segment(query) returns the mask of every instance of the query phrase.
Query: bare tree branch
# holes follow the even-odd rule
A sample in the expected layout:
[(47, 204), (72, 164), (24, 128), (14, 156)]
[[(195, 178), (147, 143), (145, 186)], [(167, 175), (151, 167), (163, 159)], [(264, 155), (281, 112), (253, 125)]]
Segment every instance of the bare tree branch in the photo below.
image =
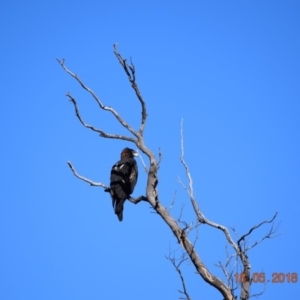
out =
[[(233, 248), (240, 260), (242, 264), (242, 272), (245, 276), (245, 281), (240, 283), (241, 287), (241, 294), (240, 296), (241, 300), (248, 300), (250, 296), (250, 287), (251, 283), (250, 276), (250, 270), (251, 268), (246, 249), (242, 249), (241, 242), (254, 230), (264, 224), (273, 222), (277, 214), (269, 221), (262, 222), (258, 225), (251, 228), (248, 233), (244, 235), (235, 243), (228, 230), (225, 226), (218, 224), (207, 219), (200, 210), (194, 196), (193, 187), (193, 183), (191, 175), (187, 164), (184, 159), (183, 134), (183, 120), (181, 123), (181, 155), (180, 159), (182, 164), (184, 167), (189, 184), (188, 189), (179, 178), (179, 182), (187, 192), (189, 196), (192, 206), (199, 222), (210, 226), (220, 230), (223, 232), (228, 242)], [(228, 289), (230, 285), (230, 279), (232, 283), (232, 271), (230, 276), (224, 266), (220, 262), (219, 265), (222, 269), (224, 274), (227, 279)], [(262, 240), (271, 236), (274, 233), (271, 227), (270, 234), (265, 236)], [(234, 289), (231, 283), (231, 297), (233, 297), (233, 293)], [(257, 243), (251, 246), (254, 247)]]
[(220, 260), (218, 264), (215, 265), (218, 267), (222, 269), (224, 275), (227, 280), (227, 285), (230, 286), (230, 277), (225, 266), (221, 263), (221, 262)]
[(79, 112), (79, 109), (76, 101), (74, 97), (72, 97), (70, 93), (67, 93), (66, 96), (69, 97), (70, 101), (71, 102), (73, 103), (75, 110), (76, 115), (79, 120), (83, 126), (96, 132), (100, 133), (101, 138), (102, 137), (118, 139), (125, 140), (135, 143), (136, 143), (136, 140), (130, 137), (125, 136), (116, 134), (108, 134), (101, 130), (96, 128), (95, 127), (84, 122)]
[(119, 52), (118, 54), (117, 48), (117, 44), (113, 44), (114, 49), (114, 53), (122, 66), (124, 70), (127, 75), (132, 87), (135, 91), (136, 95), (140, 102), (142, 107), (142, 118), (140, 127), (139, 132), (141, 136), (143, 136), (143, 132), (145, 127), (147, 115), (146, 108), (146, 104), (140, 92), (137, 84), (136, 83), (135, 72), (135, 68), (132, 62), (132, 59), (130, 64), (131, 65), (127, 64), (126, 59), (123, 59)]
[(259, 240), (254, 242), (251, 246), (247, 247), (245, 247), (245, 251), (248, 251), (256, 246), (265, 240), (265, 239), (270, 238), (270, 239), (279, 236), (279, 234), (275, 235), (276, 230), (277, 232), (277, 226), (274, 230), (273, 225), (272, 226), (267, 234), (264, 236)]
[[(263, 221), (259, 224), (252, 227), (248, 232), (248, 233), (245, 234), (241, 236), (237, 243), (238, 243), (239, 246), (241, 242), (248, 236), (256, 229), (257, 229), (263, 225), (263, 224), (272, 223), (275, 219), (278, 213), (277, 211), (271, 220), (267, 220)], [(272, 234), (272, 229), (271, 232)], [(273, 226), (272, 227), (273, 229)]]
[(84, 89), (91, 94), (98, 104), (101, 109), (111, 112), (116, 118), (122, 126), (123, 126), (130, 131), (133, 135), (137, 136), (137, 134), (135, 130), (126, 122), (124, 120), (113, 108), (103, 105), (103, 103), (101, 101), (93, 91), (83, 83), (83, 81), (75, 74), (70, 71), (65, 65), (65, 61), (64, 59), (62, 60), (57, 59), (57, 60), (64, 70), (76, 80), (82, 87)]
[(268, 283), (268, 281), (264, 283), (264, 287), (262, 291), (262, 292), (254, 294), (249, 297), (250, 298), (254, 297), (257, 298), (263, 294), (266, 290), (266, 286)]
[(169, 214), (170, 213), (172, 209), (176, 199), (177, 191), (175, 191), (174, 194), (173, 199), (168, 209)]
[(163, 157), (162, 154), (160, 147), (159, 149), (159, 159), (157, 163), (158, 167), (158, 170)]
[(134, 204), (138, 204), (139, 202), (144, 201), (148, 202), (148, 199), (144, 196), (140, 196), (137, 198), (135, 198), (131, 197), (127, 199)]
[(117, 134), (111, 134), (105, 133), (103, 130), (100, 134), (101, 137), (112, 139), (117, 139), (129, 141), (135, 143), (136, 143), (136, 140), (132, 138), (125, 136)]
[[(238, 286), (234, 287), (234, 282), (233, 278), (234, 274), (233, 274), (236, 268), (236, 266), (238, 262), (238, 256), (236, 253), (232, 254), (229, 254), (227, 244), (225, 247), (227, 258), (226, 262), (227, 263), (223, 264), (219, 261), (219, 262), (216, 266), (221, 268), (227, 280), (227, 285), (230, 286), (232, 291), (233, 291), (238, 288), (236, 287)], [(232, 259), (232, 258), (236, 258), (235, 262), (232, 267), (232, 265), (230, 263)]]
[(142, 157), (138, 151), (136, 149), (137, 154), (138, 152), (138, 156), (139, 156), (144, 168), (145, 172), (148, 173), (148, 169)]
[(183, 121), (182, 119), (181, 126), (181, 155), (180, 160), (184, 167), (189, 184), (189, 188), (185, 187), (181, 180), (179, 178), (179, 182), (184, 188), (187, 192), (190, 198), (191, 203), (198, 220), (200, 222), (223, 231), (226, 237), (228, 242), (232, 245), (236, 252), (238, 252), (238, 248), (234, 241), (233, 240), (227, 228), (226, 227), (208, 220), (203, 214), (200, 210), (196, 201), (194, 197), (193, 187), (193, 183), (189, 169), (187, 164), (184, 159), (184, 146), (183, 125)]
[(246, 237), (250, 235), (254, 230), (258, 228), (264, 224), (273, 222), (277, 215), (277, 211), (272, 219), (268, 221), (268, 220), (264, 221), (257, 225), (252, 227), (252, 228), (237, 241), (239, 252), (239, 256), (240, 256), (243, 267), (243, 272), (245, 276), (245, 282), (241, 282), (241, 299), (244, 300), (248, 300), (250, 297), (250, 287), (251, 283), (250, 276), (250, 265), (248, 257), (245, 250), (242, 249), (242, 244), (241, 246), (242, 241), (244, 241)]
[(180, 160), (183, 165), (185, 169), (189, 184), (189, 188), (187, 190), (186, 186), (185, 189), (188, 193), (190, 197), (190, 200), (192, 204), (194, 211), (199, 221), (203, 218), (202, 214), (200, 212), (197, 202), (195, 201), (193, 189), (193, 183), (192, 179), (188, 166), (185, 161), (184, 158), (184, 146), (183, 139), (184, 141), (183, 134), (183, 120), (182, 118), (181, 125), (181, 153)]
[(88, 183), (92, 186), (100, 186), (106, 189), (110, 189), (109, 187), (104, 184), (99, 182), (95, 182), (80, 175), (79, 175), (75, 169), (70, 161), (67, 162), (74, 175), (81, 180), (82, 180)]
[(179, 275), (182, 284), (183, 290), (184, 291), (179, 290), (178, 289), (179, 293), (184, 294), (186, 298), (179, 297), (181, 298), (178, 299), (181, 299), (192, 300), (189, 295), (187, 291), (187, 290), (184, 278), (180, 268), (180, 265), (188, 259), (184, 253), (181, 258), (177, 260), (179, 260), (179, 263), (176, 263), (176, 260), (174, 257), (172, 258), (169, 253), (169, 256), (167, 257), (166, 255), (166, 257), (172, 264)]

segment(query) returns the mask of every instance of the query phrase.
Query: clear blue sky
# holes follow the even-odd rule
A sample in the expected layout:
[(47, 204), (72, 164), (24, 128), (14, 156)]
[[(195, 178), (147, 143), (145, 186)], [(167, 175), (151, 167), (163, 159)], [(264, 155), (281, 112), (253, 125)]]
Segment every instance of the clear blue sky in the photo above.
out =
[[(299, 142), (300, 120), (300, 1), (65, 1), (2, 1), (0, 5), (0, 73), (1, 121), (0, 258), (0, 300), (71, 299), (178, 299), (181, 284), (172, 266), (163, 256), (179, 247), (170, 231), (158, 216), (152, 213), (147, 204), (134, 205), (126, 203), (123, 222), (119, 223), (113, 212), (109, 195), (100, 188), (90, 187), (73, 176), (66, 163), (69, 159), (81, 174), (108, 185), (110, 169), (124, 147), (132, 145), (122, 141), (104, 140), (81, 126), (74, 114), (74, 109), (64, 94), (69, 91), (76, 98), (85, 120), (111, 133), (125, 133), (112, 116), (98, 110), (95, 102), (59, 66), (55, 58), (65, 58), (67, 66), (79, 75), (99, 96), (105, 104), (116, 108), (133, 127), (139, 126), (140, 107), (112, 50), (113, 43), (118, 42), (120, 51), (124, 56), (133, 58), (137, 71), (137, 80), (147, 105), (149, 115), (145, 135), (147, 145), (156, 153), (161, 148), (163, 156), (159, 177), (159, 199), (168, 207), (176, 190), (177, 197), (173, 213), (178, 218), (181, 205), (185, 203), (184, 217), (187, 222), (193, 221), (186, 195), (176, 181), (179, 176), (185, 180), (180, 160), (180, 121), (184, 119), (186, 160), (190, 167), (197, 199), (206, 217), (229, 227), (234, 227), (241, 234), (260, 221), (271, 218), (278, 210), (279, 236), (263, 243), (249, 252), (253, 272), (264, 272), (270, 280), (273, 272), (300, 273), (299, 252), (300, 148)], [(226, 259), (224, 235), (202, 225), (199, 231), (198, 251), (208, 268), (223, 279), (222, 272), (213, 264)], [(192, 266), (187, 264), (183, 269), (192, 299), (221, 299), (221, 295), (206, 284), (195, 274)], [(300, 283), (286, 283), (269, 283), (262, 299), (294, 299), (300, 291)], [(146, 178), (139, 160), (140, 176), (134, 195), (144, 194)], [(264, 235), (270, 228), (264, 227), (253, 236), (252, 242)], [(253, 292), (259, 292), (263, 287), (257, 283), (253, 285)]]

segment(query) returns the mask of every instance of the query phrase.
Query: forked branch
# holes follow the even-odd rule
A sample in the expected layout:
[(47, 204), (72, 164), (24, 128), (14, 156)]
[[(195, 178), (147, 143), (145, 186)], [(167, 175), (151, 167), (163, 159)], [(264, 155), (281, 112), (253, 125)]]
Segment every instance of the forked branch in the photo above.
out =
[(61, 60), (57, 59), (57, 60), (64, 70), (78, 82), (82, 87), (84, 89), (89, 93), (92, 95), (92, 96), (96, 101), (101, 109), (111, 112), (119, 122), (122, 126), (123, 126), (132, 134), (136, 136), (137, 136), (137, 132), (117, 113), (117, 111), (110, 107), (104, 105), (98, 96), (88, 87), (85, 84), (79, 77), (68, 69), (65, 65), (65, 60), (63, 59)]
[(72, 97), (70, 93), (67, 93), (66, 96), (69, 97), (70, 101), (74, 106), (75, 110), (75, 113), (77, 117), (83, 126), (94, 131), (99, 133), (101, 137), (116, 139), (126, 140), (131, 142), (135, 143), (138, 141), (133, 138), (127, 136), (116, 134), (109, 134), (104, 132), (104, 131), (94, 127), (95, 126), (90, 125), (86, 123), (85, 122), (81, 116), (79, 110), (77, 103), (74, 97)]
[[(181, 123), (181, 153), (180, 160), (184, 168), (188, 182), (188, 186), (187, 188), (179, 178), (179, 182), (187, 192), (189, 196), (191, 204), (199, 222), (210, 226), (222, 231), (224, 234), (228, 243), (231, 245), (235, 253), (231, 255), (224, 266), (220, 261), (218, 265), (222, 270), (227, 280), (227, 287), (231, 288), (232, 294), (235, 289), (231, 283), (232, 279), (233, 271), (231, 270), (229, 271), (226, 269), (232, 257), (238, 258), (242, 266), (242, 270), (245, 280), (244, 282), (241, 282), (241, 291), (240, 300), (247, 300), (251, 297), (250, 294), (250, 287), (251, 283), (250, 274), (250, 270), (251, 268), (247, 252), (249, 250), (265, 239), (274, 237), (275, 231), (273, 225), (275, 219), (277, 215), (277, 211), (271, 220), (264, 221), (257, 225), (252, 227), (248, 232), (240, 237), (236, 243), (230, 234), (228, 229), (224, 226), (214, 222), (208, 220), (200, 210), (194, 195), (193, 187), (193, 183), (189, 168), (184, 158), (183, 133), (183, 120)], [(265, 235), (261, 240), (256, 242), (250, 247), (246, 248), (245, 246), (243, 249), (241, 243), (256, 229), (267, 223), (272, 223), (272, 226), (268, 234)]]
[[(260, 227), (265, 224), (272, 223), (272, 226), (270, 232), (262, 239), (268, 238), (272, 238), (276, 230), (273, 230), (273, 224), (276, 217), (278, 213), (279, 212), (276, 212), (273, 217), (269, 220), (262, 221), (260, 224), (254, 226), (245, 234), (241, 236), (237, 243), (240, 247), (242, 241), (245, 241), (246, 237), (250, 235), (252, 232)], [(254, 245), (256, 245), (260, 242), (258, 242)], [(252, 249), (255, 246), (251, 246)]]
[(130, 80), (131, 85), (135, 92), (137, 97), (139, 100), (141, 104), (142, 110), (141, 115), (142, 113), (142, 118), (140, 127), (139, 132), (142, 137), (143, 133), (145, 127), (147, 115), (146, 108), (146, 104), (139, 90), (138, 86), (136, 82), (135, 72), (135, 68), (131, 60), (130, 64), (128, 64), (126, 58), (125, 60), (117, 50), (117, 44), (113, 44), (114, 49), (114, 53), (119, 61), (128, 77), (129, 82)]
[(186, 296), (184, 297), (186, 298), (181, 297), (178, 299), (187, 300), (192, 300), (189, 295), (187, 289), (183, 274), (182, 275), (181, 267), (180, 269), (181, 264), (188, 260), (188, 257), (184, 254), (180, 257), (182, 258), (176, 259), (175, 257), (171, 257), (171, 254), (168, 254), (170, 255), (165, 257), (172, 263), (172, 264), (178, 274), (180, 278), (183, 290), (178, 290), (178, 292)]

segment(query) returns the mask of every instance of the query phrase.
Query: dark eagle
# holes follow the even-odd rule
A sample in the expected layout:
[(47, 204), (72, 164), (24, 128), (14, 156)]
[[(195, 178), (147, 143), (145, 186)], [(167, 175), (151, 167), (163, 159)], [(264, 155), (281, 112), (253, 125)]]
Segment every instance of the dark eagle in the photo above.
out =
[(138, 169), (137, 164), (133, 156), (138, 156), (137, 152), (129, 148), (125, 148), (121, 153), (121, 160), (114, 164), (111, 170), (110, 183), (110, 192), (112, 199), (112, 203), (116, 214), (117, 214), (119, 221), (122, 221), (123, 217), (123, 206), (125, 201), (129, 198), (133, 191), (137, 181), (138, 175)]

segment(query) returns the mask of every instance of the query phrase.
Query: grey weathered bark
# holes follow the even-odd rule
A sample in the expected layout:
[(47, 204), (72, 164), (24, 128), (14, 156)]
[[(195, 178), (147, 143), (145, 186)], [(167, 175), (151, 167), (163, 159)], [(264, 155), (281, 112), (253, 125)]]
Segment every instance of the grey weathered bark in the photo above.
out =
[[(234, 291), (237, 287), (233, 287), (233, 272), (229, 273), (225, 270), (233, 256), (241, 263), (242, 271), (245, 275), (246, 281), (241, 283), (240, 299), (245, 300), (249, 299), (250, 295), (251, 278), (250, 273), (250, 263), (246, 252), (260, 242), (258, 242), (250, 247), (243, 249), (242, 243), (251, 232), (265, 223), (273, 223), (277, 213), (274, 216), (270, 221), (265, 221), (258, 225), (251, 228), (248, 233), (241, 236), (236, 243), (226, 227), (211, 221), (204, 216), (200, 209), (194, 196), (192, 178), (188, 166), (184, 160), (183, 133), (181, 137), (182, 149), (181, 161), (185, 169), (189, 183), (189, 187), (184, 187), (188, 194), (198, 223), (205, 224), (222, 231), (234, 252), (231, 256), (228, 263), (224, 266), (220, 263), (228, 283), (225, 283), (212, 273), (204, 263), (196, 251), (194, 245), (190, 240), (188, 236), (191, 229), (188, 225), (180, 226), (187, 223), (174, 219), (166, 208), (162, 205), (157, 191), (158, 179), (158, 169), (160, 161), (146, 145), (143, 135), (147, 118), (147, 111), (146, 104), (139, 90), (135, 76), (135, 68), (132, 62), (128, 63), (120, 54), (117, 50), (116, 44), (114, 46), (114, 53), (121, 65), (141, 105), (141, 122), (138, 130), (133, 129), (130, 124), (123, 119), (115, 109), (104, 105), (98, 96), (75, 74), (70, 71), (65, 65), (64, 60), (57, 60), (64, 70), (78, 82), (95, 100), (103, 111), (112, 113), (122, 126), (128, 130), (129, 136), (107, 133), (100, 129), (86, 123), (81, 116), (75, 98), (69, 93), (66, 94), (75, 108), (75, 113), (80, 122), (83, 126), (96, 132), (102, 137), (105, 138), (125, 140), (135, 144), (148, 158), (150, 165), (146, 168), (148, 176), (146, 191), (146, 196), (141, 196), (137, 198), (130, 198), (129, 200), (136, 204), (143, 200), (149, 202), (152, 207), (174, 234), (177, 240), (182, 246), (187, 256), (194, 266), (196, 271), (202, 278), (206, 282), (219, 291), (225, 300), (231, 300), (236, 299)], [(109, 187), (102, 183), (97, 183), (78, 174), (72, 164), (69, 161), (68, 164), (75, 176), (93, 186), (99, 186), (108, 191)], [(183, 276), (180, 270), (180, 265), (170, 259), (180, 276), (187, 299), (190, 299), (184, 281)], [(263, 238), (269, 237), (273, 237), (275, 230), (272, 229), (268, 235)]]

